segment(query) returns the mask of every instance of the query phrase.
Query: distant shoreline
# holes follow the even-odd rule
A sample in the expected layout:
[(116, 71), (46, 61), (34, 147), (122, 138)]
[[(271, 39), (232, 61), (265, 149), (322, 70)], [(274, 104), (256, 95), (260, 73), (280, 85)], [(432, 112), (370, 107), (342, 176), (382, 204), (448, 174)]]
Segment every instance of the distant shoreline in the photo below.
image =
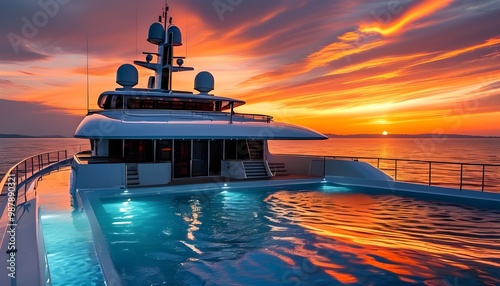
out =
[(12, 134), (0, 134), (0, 138), (20, 138), (18, 139), (27, 138), (73, 138), (71, 137), (67, 137), (59, 135), (52, 135), (36, 136), (30, 135)]
[[(346, 135), (330, 134), (324, 134), (330, 138), (438, 138), (460, 138), (467, 139), (490, 138), (500, 138), (500, 136), (488, 136), (474, 135), (452, 134), (390, 134), (386, 135), (378, 134), (350, 134)], [(0, 138), (63, 138), (74, 138), (72, 137), (67, 137), (59, 135), (47, 135), (39, 136), (16, 134), (0, 134)]]
[(451, 134), (390, 134), (386, 135), (378, 134), (352, 134), (348, 135), (328, 134), (324, 134), (330, 138), (434, 138), (438, 139), (447, 138), (458, 138), (467, 139), (490, 138), (500, 138), (500, 136), (489, 136), (473, 135)]

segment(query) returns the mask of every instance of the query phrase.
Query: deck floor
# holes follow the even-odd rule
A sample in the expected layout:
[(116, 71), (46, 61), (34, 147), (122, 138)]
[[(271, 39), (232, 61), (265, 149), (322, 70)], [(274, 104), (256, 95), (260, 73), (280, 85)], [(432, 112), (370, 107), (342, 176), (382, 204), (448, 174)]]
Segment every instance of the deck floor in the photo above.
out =
[(305, 179), (309, 179), (320, 178), (316, 176), (311, 176), (296, 174), (289, 174), (287, 175), (279, 176), (275, 176), (267, 178), (243, 179), (233, 179), (226, 177), (217, 176), (211, 177), (198, 177), (184, 178), (174, 179), (166, 186), (174, 186), (192, 184), (198, 184), (217, 183), (240, 182), (245, 181), (268, 180), (274, 181), (285, 180)]

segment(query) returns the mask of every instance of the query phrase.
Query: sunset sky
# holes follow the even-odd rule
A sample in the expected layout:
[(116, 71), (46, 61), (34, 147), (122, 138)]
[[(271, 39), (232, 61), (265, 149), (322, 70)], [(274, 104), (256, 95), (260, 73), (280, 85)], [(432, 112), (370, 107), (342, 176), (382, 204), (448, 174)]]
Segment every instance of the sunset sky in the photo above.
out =
[[(183, 32), (184, 46), (175, 49), (178, 56), (186, 56), (185, 65), (212, 72), (216, 79), (215, 94), (245, 100), (247, 105), (237, 108), (238, 112), (271, 114), (276, 120), (304, 125), (324, 133), (344, 134), (367, 133), (443, 133), (485, 135), (500, 135), (500, 4), (497, 0), (414, 0), (355, 0), (345, 1), (265, 0), (169, 0), (170, 15)], [(22, 102), (30, 106), (29, 112), (40, 113), (36, 120), (38, 132), (44, 133), (44, 122), (57, 115), (79, 119), (86, 114), (86, 69), (88, 48), (90, 95), (91, 108), (96, 108), (97, 97), (102, 91), (116, 89), (115, 70), (122, 64), (144, 59), (143, 51), (156, 52), (156, 47), (145, 41), (149, 24), (158, 20), (164, 0), (133, 1), (129, 0), (112, 1), (41, 0), (3, 1), (0, 5), (0, 97), (3, 111), (9, 105), (9, 116), (23, 116)], [(194, 71), (174, 75), (174, 89), (193, 90)], [(151, 71), (139, 68), (141, 87), (146, 85)], [(18, 126), (14, 117), (8, 129), (3, 121), (0, 133), (12, 132)], [(61, 122), (61, 128), (75, 128), (69, 125)]]

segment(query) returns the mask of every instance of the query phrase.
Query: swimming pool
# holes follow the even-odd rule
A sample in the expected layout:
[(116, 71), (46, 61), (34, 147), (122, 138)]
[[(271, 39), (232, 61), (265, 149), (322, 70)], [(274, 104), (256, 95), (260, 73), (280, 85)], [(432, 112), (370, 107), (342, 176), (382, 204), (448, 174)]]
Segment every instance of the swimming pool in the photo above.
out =
[(500, 283), (500, 210), (399, 196), (366, 188), (349, 188), (326, 184), (311, 184), (298, 187), (224, 190), (168, 194), (104, 196), (95, 201), (92, 205), (109, 251), (112, 262), (124, 285), (277, 285), (344, 285), (496, 285)]
[(73, 209), (70, 204), (70, 197), (68, 191), (68, 179), (70, 168), (65, 166), (58, 171), (44, 177), (38, 184), (40, 201), (40, 211), (45, 247), (50, 270), (51, 282), (53, 286), (75, 286), (104, 285), (103, 277), (95, 251), (92, 239), (91, 229), (85, 212)]

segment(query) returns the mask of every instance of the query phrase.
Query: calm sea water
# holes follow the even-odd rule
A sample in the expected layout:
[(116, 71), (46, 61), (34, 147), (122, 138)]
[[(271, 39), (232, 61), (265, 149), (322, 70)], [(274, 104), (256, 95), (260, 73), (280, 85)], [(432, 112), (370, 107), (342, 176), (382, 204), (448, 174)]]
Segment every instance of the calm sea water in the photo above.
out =
[[(269, 145), (271, 153), (335, 156), (374, 157), (453, 162), (492, 164), (500, 164), (500, 138), (459, 139), (455, 138), (412, 138), (337, 138), (328, 140), (314, 141), (270, 141)], [(70, 154), (89, 148), (88, 140), (69, 138), (62, 139), (0, 139), (0, 176), (4, 174), (10, 167), (24, 158), (43, 152), (67, 149)], [(435, 166), (433, 181), (440, 181), (447, 183), (446, 176), (450, 173), (449, 166), (440, 171), (439, 166)], [(476, 180), (474, 184), (480, 184), (482, 170), (478, 166), (463, 170), (468, 176)], [(489, 168), (486, 175), (488, 180), (495, 187), (497, 181), (500, 177), (500, 168)], [(406, 174), (402, 171), (398, 175), (399, 180), (421, 181), (411, 177), (415, 174)], [(393, 176), (392, 166), (393, 162), (384, 162), (386, 166), (381, 166), (389, 175)], [(454, 177), (459, 176), (460, 165), (452, 166)], [(406, 169), (413, 172), (414, 166), (405, 167), (400, 164), (402, 170)], [(426, 176), (426, 164), (422, 171), (422, 177)]]
[(272, 153), (317, 155), (326, 156), (348, 156), (371, 157), (394, 158), (413, 160), (418, 160), (479, 163), (500, 163), (500, 138), (482, 138), (472, 139), (450, 138), (446, 139), (418, 138), (334, 138), (334, 139), (315, 141), (270, 141), (270, 150)]
[(481, 164), (500, 164), (500, 138), (479, 138), (473, 139), (451, 138), (342, 138), (337, 138), (324, 141), (271, 141), (269, 145), (271, 153), (290, 154), (298, 154), (330, 156), (367, 157), (400, 159), (413, 161), (377, 160), (363, 160), (383, 170), (386, 174), (399, 181), (413, 182), (423, 184), (428, 184), (430, 179), (432, 185), (446, 187), (459, 188), (462, 180), (462, 189), (481, 190), (496, 192), (500, 192), (500, 166), (489, 166), (469, 165), (434, 163), (429, 165), (428, 161)]
[(80, 151), (89, 149), (89, 144), (88, 140), (72, 138), (24, 138), (20, 139), (16, 138), (0, 138), (0, 178), (14, 165), (25, 158), (42, 153), (61, 150), (68, 150), (68, 156)]

